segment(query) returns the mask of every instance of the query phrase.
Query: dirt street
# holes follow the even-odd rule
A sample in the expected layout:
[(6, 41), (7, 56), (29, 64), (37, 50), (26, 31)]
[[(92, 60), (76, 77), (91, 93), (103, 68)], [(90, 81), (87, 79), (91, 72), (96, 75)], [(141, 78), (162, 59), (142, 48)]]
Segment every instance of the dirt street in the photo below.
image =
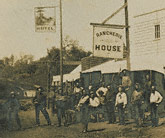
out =
[(150, 127), (152, 126), (148, 126), (141, 128), (136, 128), (134, 122), (133, 124), (133, 120), (129, 122), (126, 126), (120, 126), (117, 124), (109, 124), (106, 122), (93, 123), (89, 123), (89, 132), (85, 133), (81, 133), (82, 129), (81, 123), (77, 124), (74, 124), (67, 127), (63, 126), (59, 127), (57, 127), (57, 117), (50, 114), (51, 119), (53, 124), (52, 126), (47, 126), (44, 118), (42, 114), (41, 113), (40, 119), (41, 117), (41, 126), (37, 127), (33, 126), (35, 125), (35, 114), (34, 110), (29, 110), (31, 111), (22, 111), (20, 112), (20, 116), (22, 123), (23, 130), (17, 130), (16, 126), (14, 129), (16, 130), (10, 132), (6, 130), (2, 129), (0, 131), (0, 138), (164, 138), (165, 136), (165, 119), (163, 118), (160, 119), (160, 126), (156, 128)]

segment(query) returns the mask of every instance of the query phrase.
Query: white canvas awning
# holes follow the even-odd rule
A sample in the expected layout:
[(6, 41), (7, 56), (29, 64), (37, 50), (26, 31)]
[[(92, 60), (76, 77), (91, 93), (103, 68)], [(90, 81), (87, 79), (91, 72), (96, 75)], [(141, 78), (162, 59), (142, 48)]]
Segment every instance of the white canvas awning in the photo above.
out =
[(104, 63), (93, 67), (89, 69), (82, 72), (83, 73), (97, 71), (101, 71), (103, 73), (115, 73), (127, 68), (127, 64), (126, 60), (119, 61), (111, 60), (112, 61), (108, 61)]
[[(81, 66), (80, 64), (78, 67), (74, 69), (71, 73), (67, 74), (64, 74), (63, 77), (63, 82), (69, 81), (73, 81), (80, 78)], [(60, 75), (56, 75), (58, 76), (53, 76), (53, 82), (61, 81), (60, 80)]]

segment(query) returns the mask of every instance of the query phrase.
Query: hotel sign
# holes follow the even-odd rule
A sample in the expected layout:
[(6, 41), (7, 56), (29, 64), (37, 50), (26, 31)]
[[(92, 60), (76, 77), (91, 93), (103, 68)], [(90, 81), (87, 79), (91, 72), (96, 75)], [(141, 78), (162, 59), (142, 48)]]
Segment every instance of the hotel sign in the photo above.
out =
[(35, 14), (35, 31), (38, 32), (55, 32), (56, 30), (56, 16), (55, 7), (37, 7), (34, 9), (35, 11), (34, 10)]

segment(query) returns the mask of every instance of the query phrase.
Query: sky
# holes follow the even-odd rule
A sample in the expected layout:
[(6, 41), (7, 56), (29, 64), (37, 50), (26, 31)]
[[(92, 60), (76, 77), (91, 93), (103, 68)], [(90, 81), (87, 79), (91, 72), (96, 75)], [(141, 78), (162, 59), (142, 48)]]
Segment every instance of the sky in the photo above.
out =
[[(12, 54), (19, 56), (23, 54), (30, 54), (34, 55), (34, 58), (37, 59), (46, 55), (48, 49), (49, 49), (53, 46), (60, 47), (59, 20), (59, 0), (1, 0), (0, 7), (0, 52), (1, 50), (0, 59), (6, 56), (10, 56)], [(100, 23), (114, 12), (124, 4), (124, 0), (62, 0), (63, 14), (63, 37), (68, 35), (73, 39), (79, 41), (79, 45), (83, 47), (86, 50), (92, 51), (92, 37), (93, 31), (92, 27), (89, 23)], [(34, 8), (43, 6), (56, 6), (56, 14), (57, 24), (55, 33), (41, 33), (35, 32), (34, 13)], [(165, 0), (128, 0), (129, 12), (129, 18), (130, 26), (134, 25), (133, 24), (134, 16), (140, 14), (158, 9), (165, 8)], [(124, 10), (123, 10), (111, 20), (106, 23), (124, 24)]]

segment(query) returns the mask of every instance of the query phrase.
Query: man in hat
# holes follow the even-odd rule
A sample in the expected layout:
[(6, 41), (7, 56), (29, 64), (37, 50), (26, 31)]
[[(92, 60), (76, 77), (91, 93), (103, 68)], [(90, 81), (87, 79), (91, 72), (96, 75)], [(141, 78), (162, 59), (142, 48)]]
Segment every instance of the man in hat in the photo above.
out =
[[(129, 71), (125, 69), (123, 70), (122, 71), (121, 77), (122, 81), (122, 86), (124, 90), (127, 95), (128, 104), (129, 102), (130, 104), (132, 89), (131, 91), (132, 86), (131, 88), (132, 84), (132, 83), (129, 73)], [(127, 107), (128, 111), (128, 118), (131, 118), (132, 116), (132, 107), (129, 103)]]
[(99, 119), (101, 119), (102, 117), (102, 120), (105, 114), (106, 109), (105, 104), (105, 98), (108, 91), (107, 87), (105, 87), (105, 82), (102, 82), (102, 86), (96, 91), (96, 94), (100, 102), (100, 105), (98, 109), (100, 117), (99, 115)]
[(57, 111), (58, 126), (59, 127), (61, 127), (62, 118), (63, 116), (65, 120), (64, 125), (65, 126), (67, 126), (67, 120), (66, 111), (70, 105), (68, 103), (68, 97), (62, 94), (62, 90), (61, 87), (59, 87), (55, 95), (55, 104)]
[(129, 73), (128, 70), (124, 69), (122, 72), (122, 77), (121, 75), (122, 79), (122, 83), (123, 89), (124, 87), (126, 91), (128, 91), (132, 83), (130, 77), (128, 73)]
[(12, 130), (13, 127), (12, 124), (13, 119), (15, 119), (20, 130), (21, 128), (21, 123), (18, 113), (20, 109), (20, 105), (19, 101), (16, 97), (15, 91), (14, 93), (13, 90), (10, 94), (10, 96), (7, 102), (7, 107), (8, 111), (7, 109), (7, 115), (8, 129), (11, 130)]
[(97, 115), (98, 111), (97, 113), (98, 109), (98, 108), (100, 104), (99, 98), (96, 96), (95, 97), (94, 91), (90, 91), (89, 101), (89, 105), (90, 115), (93, 115), (95, 118), (97, 122)]
[(40, 111), (41, 111), (47, 121), (47, 124), (50, 125), (51, 125), (51, 121), (50, 120), (49, 115), (46, 109), (46, 98), (47, 96), (42, 87), (38, 87), (36, 91), (36, 94), (34, 98), (33, 97), (33, 102), (35, 106), (36, 118), (36, 125), (38, 126), (40, 125), (40, 121), (39, 117)]
[(88, 108), (89, 102), (89, 96), (88, 96), (86, 91), (84, 89), (82, 92), (82, 97), (81, 97), (77, 106), (77, 110), (80, 111), (81, 111), (81, 121), (83, 125), (83, 131), (81, 132), (86, 133), (88, 129), (89, 114), (89, 110)]
[(158, 114), (158, 110), (157, 109), (163, 98), (159, 92), (157, 91), (155, 86), (153, 85), (152, 84), (150, 98), (151, 112), (152, 125), (153, 127), (157, 127), (158, 125), (159, 118)]
[(145, 78), (144, 87), (144, 91), (145, 89), (144, 94), (145, 101), (147, 105), (147, 111), (149, 109), (150, 101), (151, 88), (152, 82), (151, 78), (149, 74), (146, 74)]
[(48, 92), (48, 109), (51, 108), (52, 109), (52, 113), (54, 113), (55, 105), (55, 87), (52, 86), (50, 89), (50, 92)]
[(138, 128), (139, 125), (143, 125), (142, 124), (144, 117), (144, 110), (143, 112), (142, 106), (144, 103), (144, 99), (143, 92), (140, 88), (140, 84), (138, 83), (135, 84), (135, 89), (132, 94), (131, 101), (131, 102), (133, 106), (133, 108), (135, 112), (135, 121)]
[(82, 91), (81, 87), (80, 87), (78, 82), (77, 82), (74, 88), (74, 94), (80, 93)]
[(125, 92), (123, 91), (123, 87), (120, 85), (118, 89), (118, 92), (116, 96), (116, 100), (115, 105), (118, 109), (119, 119), (119, 124), (121, 125), (125, 125), (125, 110), (127, 103), (127, 96)]
[(111, 124), (115, 123), (116, 119), (115, 114), (115, 100), (116, 94), (110, 85), (107, 86), (108, 90), (105, 98), (106, 105), (106, 109), (108, 117), (109, 123), (109, 124), (113, 123)]
[(104, 97), (105, 96), (108, 90), (106, 86), (105, 87), (105, 82), (102, 82), (102, 86), (96, 91), (96, 94), (99, 98), (100, 96), (100, 91)]
[(95, 96), (93, 91), (91, 91), (90, 94), (89, 102), (89, 106), (95, 108), (99, 106), (100, 104), (100, 102), (97, 96)]

